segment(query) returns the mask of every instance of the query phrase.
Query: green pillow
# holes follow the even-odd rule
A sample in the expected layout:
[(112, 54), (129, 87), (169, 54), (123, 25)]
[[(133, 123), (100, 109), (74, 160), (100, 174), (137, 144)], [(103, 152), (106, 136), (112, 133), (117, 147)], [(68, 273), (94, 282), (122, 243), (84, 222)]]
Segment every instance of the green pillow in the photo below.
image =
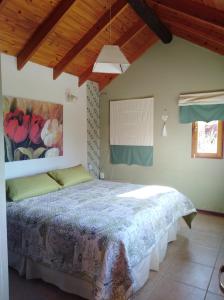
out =
[(59, 190), (61, 186), (45, 173), (44, 174), (40, 174), (32, 176), (18, 178), (12, 179), (7, 180), (6, 183), (7, 197), (12, 200), (15, 201), (21, 200), (27, 198), (36, 196), (40, 195)]
[(86, 170), (82, 165), (80, 165), (73, 167), (64, 169), (60, 169), (53, 171), (48, 172), (49, 177), (50, 176), (61, 185), (61, 186), (66, 187), (84, 182), (89, 181), (93, 179), (92, 177)]

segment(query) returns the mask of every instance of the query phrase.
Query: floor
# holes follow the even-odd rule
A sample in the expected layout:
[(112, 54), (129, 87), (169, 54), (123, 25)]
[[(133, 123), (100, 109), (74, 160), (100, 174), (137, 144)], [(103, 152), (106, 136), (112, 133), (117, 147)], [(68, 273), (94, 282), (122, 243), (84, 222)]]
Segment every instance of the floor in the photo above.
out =
[[(203, 300), (224, 300), (224, 294), (221, 294), (218, 285), (218, 269), (224, 262), (224, 218), (202, 215), (198, 215), (193, 223), (193, 229), (190, 231), (182, 221), (177, 241), (169, 244), (166, 258), (162, 264), (159, 272), (151, 272), (149, 281), (145, 285), (135, 296), (132, 300)], [(83, 300), (76, 296), (64, 293), (55, 287), (44, 283), (38, 280), (33, 280), (27, 281), (23, 278), (19, 277), (15, 271), (10, 270), (10, 300), (60, 300)]]

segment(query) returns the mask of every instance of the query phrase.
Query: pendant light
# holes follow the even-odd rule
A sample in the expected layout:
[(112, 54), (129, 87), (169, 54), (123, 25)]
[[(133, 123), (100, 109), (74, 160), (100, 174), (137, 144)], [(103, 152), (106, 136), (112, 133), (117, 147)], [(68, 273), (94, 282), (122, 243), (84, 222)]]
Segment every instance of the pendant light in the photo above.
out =
[(111, 1), (110, 3), (110, 13), (109, 34), (109, 45), (104, 45), (101, 50), (99, 54), (93, 67), (93, 68), (92, 72), (102, 73), (119, 74), (123, 73), (127, 70), (130, 65), (130, 64), (118, 45), (112, 45), (111, 40)]

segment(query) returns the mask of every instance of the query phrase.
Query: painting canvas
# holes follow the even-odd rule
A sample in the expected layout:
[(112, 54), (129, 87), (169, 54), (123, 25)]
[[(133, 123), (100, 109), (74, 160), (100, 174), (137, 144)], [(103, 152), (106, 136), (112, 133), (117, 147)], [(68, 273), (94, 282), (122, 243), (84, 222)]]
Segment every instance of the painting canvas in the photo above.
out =
[(59, 104), (13, 97), (7, 97), (5, 96), (3, 100), (4, 108), (4, 132), (5, 154), (5, 162), (42, 158), (59, 156), (63, 156), (63, 106)]

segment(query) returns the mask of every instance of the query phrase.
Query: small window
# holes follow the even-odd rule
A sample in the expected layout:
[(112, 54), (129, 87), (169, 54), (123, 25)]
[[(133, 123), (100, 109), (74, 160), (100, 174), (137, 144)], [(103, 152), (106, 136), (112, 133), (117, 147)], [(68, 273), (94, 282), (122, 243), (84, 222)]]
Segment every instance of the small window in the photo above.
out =
[(197, 121), (199, 122), (194, 122), (192, 125), (192, 157), (207, 158), (217, 158), (219, 159), (223, 157), (223, 121), (212, 121), (208, 123), (201, 121)]

